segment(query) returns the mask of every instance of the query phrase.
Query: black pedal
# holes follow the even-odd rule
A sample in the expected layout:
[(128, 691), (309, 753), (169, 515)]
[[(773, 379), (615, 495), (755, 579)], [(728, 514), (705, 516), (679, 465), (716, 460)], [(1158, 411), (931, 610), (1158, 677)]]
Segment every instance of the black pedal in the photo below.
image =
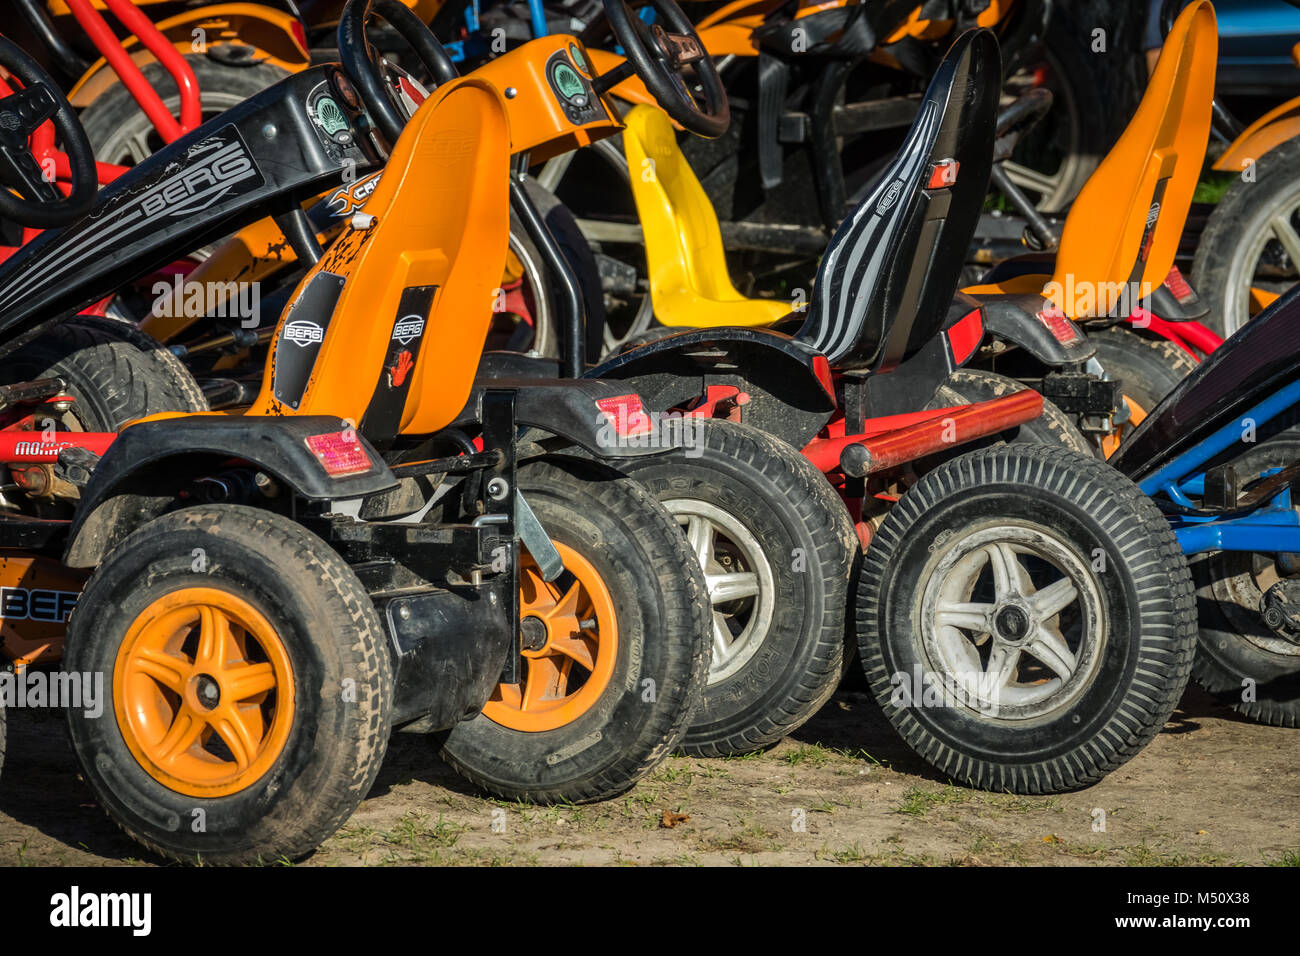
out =
[(1119, 409), (1121, 400), (1120, 381), (1101, 380), (1086, 373), (1067, 373), (1053, 372), (1044, 377), (1041, 392), (1044, 398), (1050, 400), (1065, 412), (1071, 414), (1112, 415)]

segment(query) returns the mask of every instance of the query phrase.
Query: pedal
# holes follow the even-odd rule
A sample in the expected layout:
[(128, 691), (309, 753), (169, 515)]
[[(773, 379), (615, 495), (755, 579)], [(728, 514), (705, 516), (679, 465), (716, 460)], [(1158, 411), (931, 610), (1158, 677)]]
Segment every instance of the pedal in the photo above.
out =
[(78, 447), (70, 447), (59, 452), (58, 460), (54, 467), (54, 476), (57, 483), (62, 483), (77, 489), (78, 493), (88, 484), (92, 473), (100, 460), (100, 456), (86, 448)]
[(1068, 414), (1103, 416), (1108, 419), (1117, 412), (1121, 404), (1121, 382), (1099, 379), (1091, 375), (1082, 373), (1065, 373), (1053, 372), (1044, 377), (1041, 392), (1044, 398), (1050, 400)]

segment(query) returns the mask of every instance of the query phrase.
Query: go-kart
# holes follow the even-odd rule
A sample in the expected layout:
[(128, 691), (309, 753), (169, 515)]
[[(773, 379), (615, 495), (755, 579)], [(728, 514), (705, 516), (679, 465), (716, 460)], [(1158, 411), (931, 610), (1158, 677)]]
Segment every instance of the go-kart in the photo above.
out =
[(1111, 462), (1138, 484), (1165, 513), (1181, 548), (1191, 559), (1201, 631), (1192, 675), (1201, 685), (1250, 718), (1274, 725), (1300, 726), (1300, 568), (1300, 516), (1296, 504), (1297, 479), (1300, 475), (1300, 369), (1294, 349), (1300, 323), (1300, 290), (1293, 289), (1235, 333), (1188, 377), (1142, 422)]
[[(918, 579), (893, 584), (891, 504), (924, 474), (969, 442), (1040, 427), (1038, 395), (986, 376), (971, 378), (1002, 393), (973, 407), (951, 392), (953, 368), (969, 359), (983, 331), (978, 302), (952, 307), (959, 263), (983, 198), (996, 106), (997, 52), (986, 34), (975, 34), (955, 49), (927, 95), (924, 115), (897, 160), (898, 190), (871, 196), (826, 256), (829, 264), (857, 259), (854, 250), (879, 246), (884, 255), (868, 282), (861, 271), (823, 276), (808, 332), (794, 339), (761, 330), (707, 329), (643, 347), (587, 374), (634, 386), (647, 402), (615, 411), (636, 432), (646, 413), (742, 421), (799, 448), (849, 500), (863, 541), (875, 534), (860, 601), (912, 600)], [(979, 452), (979, 468), (994, 468), (1000, 480), (988, 508), (1008, 521), (1008, 551), (974, 549), (961, 558), (967, 596), (988, 587), (996, 601), (961, 621), (966, 623), (1040, 587), (1066, 602), (1044, 618), (1058, 643), (1027, 653), (1028, 631), (1019, 645), (938, 623), (934, 607), (909, 611), (921, 630), (897, 617), (883, 626), (868, 610), (855, 629), (879, 696), (912, 744), (945, 769), (982, 786), (1043, 790), (1081, 786), (1130, 757), (1164, 722), (1187, 676), (1176, 671), (1159, 696), (1120, 717), (1115, 710), (1136, 688), (1094, 666), (1102, 643), (1122, 644), (1130, 664), (1150, 653), (1190, 654), (1191, 624), (1175, 598), (1189, 586), (1183, 570), (1142, 556), (1171, 548), (1158, 516), (1126, 485), (1087, 459), (1056, 453), (1048, 473), (1042, 472), (1044, 453), (1019, 448)], [(771, 628), (761, 656), (712, 678), (700, 716), (685, 742), (698, 753), (717, 753), (774, 740), (791, 714), (773, 701), (798, 700), (797, 719), (833, 685), (833, 641), (790, 643), (779, 628)], [(562, 101), (607, 107), (574, 39), (556, 36), (524, 45), (472, 76), (516, 92), (504, 99), (513, 129), (534, 130), (556, 94), (514, 80), (567, 64), (578, 80)], [(754, 509), (672, 477), (693, 466), (687, 449), (679, 449), (662, 469), (624, 466), (652, 486), (690, 531), (704, 508), (734, 528), (721, 550), (717, 536), (697, 537), (697, 554), (718, 573), (743, 531), (755, 538)], [(1098, 495), (1119, 503), (1085, 528), (1070, 525), (1127, 577), (1144, 568), (1118, 592), (1099, 587), (1068, 545), (1032, 549), (1045, 525), (1022, 529), (1023, 496), (1071, 513)], [(689, 65), (642, 41), (632, 17), (623, 13), (623, 47), (647, 57), (650, 89), (678, 123), (690, 129), (701, 110), (674, 80)], [(570, 275), (566, 292), (568, 341), (562, 362), (489, 352), (480, 368), (482, 377), (548, 374), (581, 368), (581, 300)], [(1047, 715), (1084, 724), (1083, 737), (1070, 722), (1054, 745), (1010, 757), (1005, 747), (1020, 734), (989, 715), (1003, 705), (1031, 724)], [(516, 214), (558, 277), (569, 273), (563, 251), (547, 230), (519, 175), (510, 186)], [(1124, 597), (1140, 584), (1170, 593), (1170, 605), (1139, 623)], [(936, 509), (972, 492), (984, 475), (951, 464)], [(931, 188), (932, 167), (946, 156), (971, 172)], [(935, 697), (966, 701), (937, 722), (921, 711)], [(1101, 604), (1135, 626), (1121, 638), (1101, 624)], [(852, 549), (839, 535), (821, 536), (818, 554)], [(533, 158), (583, 142), (577, 127), (566, 140), (533, 151)], [(1087, 735), (1125, 723), (1125, 745)], [(715, 129), (722, 99), (707, 102), (702, 130)], [(689, 20), (668, 20), (680, 33), (676, 48), (690, 48)], [(1135, 509), (1141, 513), (1139, 538), (1115, 538), (1133, 523)], [(1164, 619), (1169, 628), (1154, 646), (1144, 635)], [(753, 735), (735, 730), (758, 716), (769, 718)], [(916, 652), (927, 631), (947, 644)], [(724, 634), (714, 653), (724, 660), (733, 643)], [(814, 498), (815, 484), (782, 493)], [(836, 374), (815, 344), (836, 355)], [(311, 262), (313, 250), (303, 241), (298, 257)], [(455, 762), (457, 728), (447, 745)], [(754, 673), (768, 677), (746, 692)], [(1025, 610), (1024, 627), (1041, 621)], [(912, 509), (895, 523), (918, 520)]]
[[(30, 56), (3, 40), (0, 62), (23, 87), (0, 102), (5, 185), (0, 211), (21, 224), (32, 212), (67, 224), (44, 231), (0, 266), (0, 320), (4, 341), (0, 459), (8, 472), (3, 527), (7, 578), (30, 599), (31, 619), (3, 649), (25, 672), (60, 660), (71, 680), (101, 675), (109, 699), (101, 717), (67, 708), (71, 744), (97, 801), (133, 837), (166, 857), (227, 863), (302, 857), (338, 828), (368, 791), (393, 728), (435, 733), (495, 709), (502, 734), (479, 743), (485, 765), (461, 764), (495, 791), (539, 799), (596, 800), (627, 788), (675, 745), (702, 691), (711, 654), (703, 578), (674, 522), (645, 491), (606, 462), (658, 453), (657, 434), (627, 442), (601, 408), (637, 400), (620, 384), (565, 382), (474, 388), (472, 378), (506, 248), (508, 132), (498, 94), (481, 82), (447, 86), (393, 145), (376, 209), (403, 185), (416, 196), (409, 214), (356, 219), (293, 295), (270, 353), (262, 395), (244, 414), (203, 414), (204, 398), (175, 357), (126, 324), (75, 312), (170, 257), (276, 210), (288, 231), (305, 229), (301, 204), (352, 169), (377, 165), (365, 103), (380, 80), (324, 63), (291, 77), (161, 149), (95, 195), (91, 150), (68, 102)], [(52, 118), (73, 171), (72, 197), (56, 197), (26, 147), (31, 132)], [(367, 63), (363, 26), (339, 39), (349, 64)], [(531, 718), (526, 744), (512, 748), (511, 720)]]
[[(950, 400), (950, 377), (972, 355), (983, 333), (980, 303), (955, 295), (962, 257), (984, 200), (1000, 78), (996, 40), (985, 30), (961, 36), (936, 73), (906, 142), (878, 187), (850, 214), (826, 250), (808, 315), (792, 317), (789, 335), (764, 329), (709, 328), (680, 333), (630, 350), (583, 376), (633, 387), (650, 412), (736, 420), (756, 426), (803, 451), (847, 501), (866, 549), (853, 628), (872, 691), (902, 735), (922, 756), (961, 782), (1028, 793), (1067, 789), (1093, 782), (1134, 754), (1156, 733), (1180, 696), (1191, 660), (1190, 582), (1160, 514), (1127, 482), (1090, 456), (1056, 447), (1015, 444), (959, 454), (961, 446), (1030, 427), (1043, 411), (1040, 395), (1003, 381), (998, 396), (976, 404)], [(649, 49), (658, 69), (637, 72), (673, 120), (690, 130), (696, 113), (718, 110), (717, 99), (698, 105), (673, 75), (690, 71), (705, 91), (714, 87), (709, 59), (667, 52), (697, 48), (689, 23), (665, 0), (655, 10), (679, 34), (667, 45), (643, 46), (631, 13), (612, 2), (606, 8), (631, 63)], [(555, 372), (555, 361), (488, 352), (480, 375)], [(570, 39), (535, 40), (479, 69), (475, 76), (518, 76), (511, 58), (535, 49), (554, 57)], [(563, 251), (534, 224), (533, 238), (562, 272)], [(613, 78), (595, 75), (573, 93), (591, 101)], [(526, 116), (538, 108), (522, 91), (509, 102)], [(511, 191), (518, 208), (526, 207), (527, 190), (516, 181)], [(1136, 675), (1154, 672), (1168, 677), (1154, 686)], [(1159, 607), (1138, 604), (1147, 595), (1158, 595)], [(960, 165), (964, 176), (935, 175)]]
[[(1154, 557), (1173, 548), (1159, 515), (1131, 487), (1090, 459), (1052, 450), (990, 449), (954, 459), (956, 447), (1035, 423), (1043, 406), (1036, 393), (1002, 385), (1003, 395), (973, 406), (946, 398), (946, 381), (979, 341), (979, 307), (951, 308), (961, 259), (987, 186), (977, 171), (991, 150), (998, 78), (997, 51), (988, 34), (975, 33), (958, 43), (926, 97), (924, 116), (898, 159), (898, 189), (869, 197), (831, 248), (808, 334), (792, 338), (763, 330), (705, 330), (639, 348), (588, 375), (633, 386), (644, 399), (610, 409), (635, 434), (654, 413), (739, 420), (798, 447), (850, 499), (863, 539), (874, 532), (855, 633), (879, 698), (917, 751), (964, 781), (1029, 791), (1086, 785), (1135, 754), (1171, 711), (1187, 673), (1176, 669), (1154, 699), (1129, 681), (1149, 655), (1189, 659), (1191, 635), (1185, 568)], [(559, 36), (531, 42), (460, 82), (485, 81), (503, 90), (514, 148), (540, 154), (581, 143), (584, 124), (573, 123), (567, 143), (534, 143), (539, 117), (606, 104), (574, 38)], [(754, 693), (744, 693), (749, 665), (712, 684), (720, 720), (711, 720), (708, 693), (700, 729), (699, 753), (757, 741), (725, 733), (763, 710), (784, 720), (772, 694), (804, 679), (824, 688), (831, 654), (810, 654), (808, 643), (768, 647), (779, 667)], [(651, 61), (640, 73), (676, 120), (689, 128), (700, 109), (675, 80), (676, 73), (691, 66), (643, 39), (625, 12), (623, 46)], [(644, 468), (627, 464), (691, 525), (691, 507), (704, 502), (746, 531), (755, 510)], [(924, 500), (956, 523), (941, 540), (953, 564), (919, 574), (904, 546), (925, 517), (911, 503)], [(558, 275), (567, 274), (565, 259), (517, 176), (511, 186), (511, 203)], [(558, 362), (488, 353), (479, 371), (484, 375), (555, 374)], [(931, 167), (944, 156), (977, 172), (931, 188)], [(545, 77), (562, 64), (577, 79), (562, 98), (551, 84), (525, 85), (518, 77)], [(568, 369), (581, 339), (581, 301), (570, 286)], [(674, 49), (691, 49), (690, 24), (665, 4), (659, 9), (679, 33)], [(1169, 598), (1138, 617), (1129, 596), (1147, 587)], [(884, 257), (865, 282), (856, 250), (879, 247)], [(1025, 746), (1024, 727), (1053, 725), (1057, 736)], [(734, 558), (712, 537), (699, 541), (699, 557)], [(846, 553), (853, 543), (823, 532), (818, 550)], [(923, 596), (921, 581), (939, 586), (948, 581), (942, 608)], [(371, 199), (345, 230), (337, 248), (368, 221)], [(837, 374), (811, 343), (823, 340), (839, 360)], [(706, 130), (717, 122), (721, 100), (706, 102)], [(961, 513), (960, 501), (979, 499), (982, 517)], [(672, 468), (689, 467), (690, 449), (681, 448)], [(1102, 560), (1116, 581), (1096, 577), (1095, 560)], [(456, 740), (466, 724), (452, 733), (447, 750), (457, 760)], [(1102, 622), (1110, 615), (1127, 623), (1119, 631)], [(822, 692), (805, 687), (801, 707)], [(305, 241), (299, 256), (309, 262), (314, 253)], [(742, 708), (723, 708), (739, 692)]]
[[(1208, 133), (1214, 51), (1213, 10), (1204, 4), (1184, 13), (1173, 30), (1141, 106), (1118, 143), (1090, 178), (1067, 218), (1058, 249), (1005, 260), (978, 285), (961, 290), (983, 305), (985, 338), (970, 362), (1036, 387), (1053, 405), (1064, 410), (1106, 455), (1112, 453), (1121, 439), (1220, 339), (1194, 319), (1205, 312), (1172, 263), (1199, 170), (1198, 160)], [(644, 104), (629, 112), (623, 150), (635, 175), (630, 181), (646, 249), (651, 298), (658, 326), (628, 343), (650, 340), (671, 329), (715, 325), (767, 325), (781, 320), (790, 310), (782, 300), (743, 297), (729, 278), (721, 230), (707, 193), (683, 155), (667, 116)], [(1015, 138), (1051, 105), (1051, 96), (1034, 90), (1000, 113), (995, 158), (1004, 157)], [(978, 167), (943, 166), (935, 175), (989, 177), (987, 160)], [(1126, 216), (1113, 214), (1116, 195), (1128, 196)], [(993, 178), (1007, 176), (994, 162)]]

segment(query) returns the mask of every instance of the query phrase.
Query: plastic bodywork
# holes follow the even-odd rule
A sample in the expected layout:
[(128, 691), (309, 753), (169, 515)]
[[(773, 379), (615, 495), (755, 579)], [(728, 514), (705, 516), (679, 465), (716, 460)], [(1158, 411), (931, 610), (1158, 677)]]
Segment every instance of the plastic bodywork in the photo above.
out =
[[(342, 180), (345, 170), (365, 172), (378, 166), (379, 158), (359, 132), (358, 115), (331, 92), (337, 69), (325, 65), (289, 77), (153, 154), (102, 190), (94, 211), (65, 229), (45, 231), (0, 265), (0, 332), (9, 346), (40, 324), (91, 304), (173, 259), (178, 249), (187, 251), (264, 217), (268, 211), (288, 209)], [(346, 124), (328, 135), (311, 110), (326, 97), (334, 101)]]

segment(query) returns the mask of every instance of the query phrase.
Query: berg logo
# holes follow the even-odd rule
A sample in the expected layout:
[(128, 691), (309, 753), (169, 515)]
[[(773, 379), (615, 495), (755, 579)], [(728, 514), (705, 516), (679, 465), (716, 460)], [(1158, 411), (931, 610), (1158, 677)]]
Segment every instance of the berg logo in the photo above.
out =
[(295, 344), (301, 348), (314, 344), (318, 344), (323, 341), (323, 329), (319, 324), (306, 320), (297, 320), (287, 324), (282, 335), (286, 340)]
[(904, 184), (902, 179), (896, 179), (888, 188), (885, 194), (877, 203), (876, 210), (876, 215), (882, 215), (886, 212), (895, 204), (901, 193)]
[(424, 330), (425, 320), (422, 316), (414, 314), (400, 317), (395, 326), (392, 338), (404, 345), (421, 336)]
[(1145, 225), (1149, 229), (1157, 222), (1162, 205), (1158, 202), (1153, 203), (1148, 212)]

